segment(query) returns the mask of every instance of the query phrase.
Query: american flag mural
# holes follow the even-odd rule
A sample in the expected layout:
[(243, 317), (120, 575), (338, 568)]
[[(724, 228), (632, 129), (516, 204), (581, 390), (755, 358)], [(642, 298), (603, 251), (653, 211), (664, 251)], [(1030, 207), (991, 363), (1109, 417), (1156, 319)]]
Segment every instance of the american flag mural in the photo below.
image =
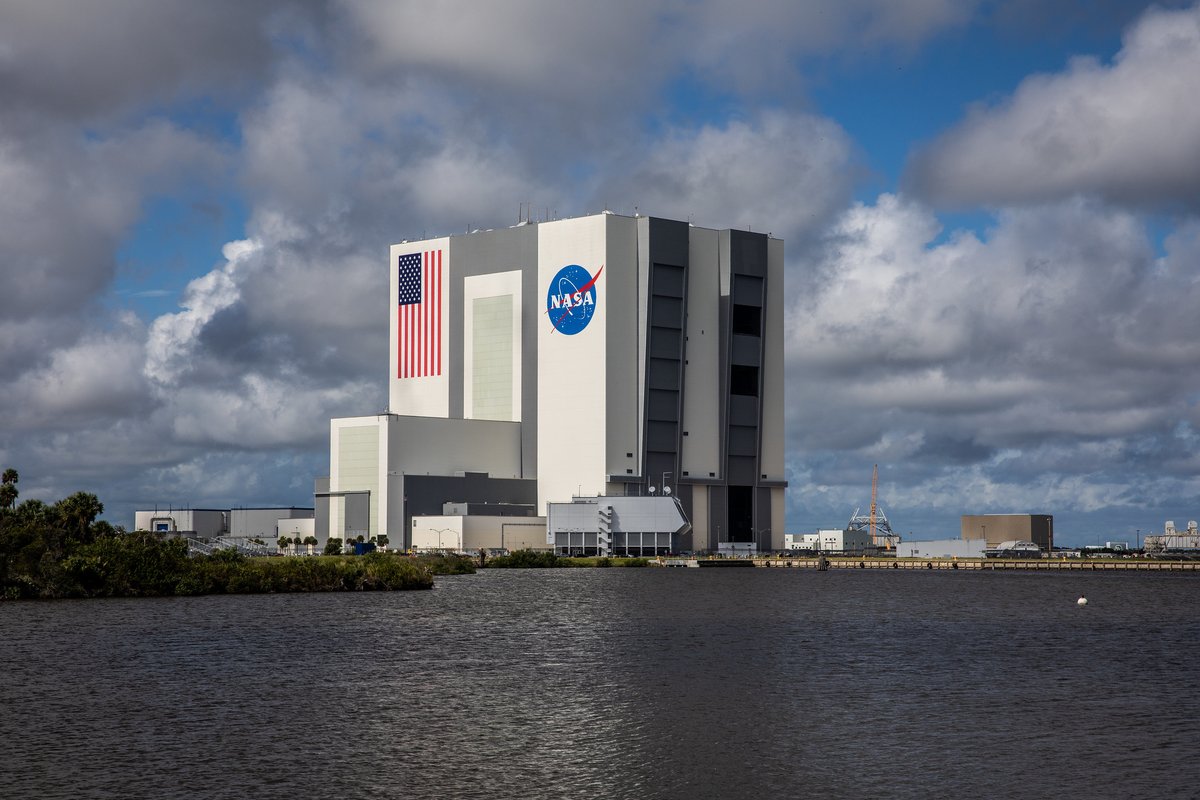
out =
[(441, 305), (442, 287), (442, 249), (398, 256), (398, 351), (397, 378), (425, 377), (441, 375), (442, 363)]

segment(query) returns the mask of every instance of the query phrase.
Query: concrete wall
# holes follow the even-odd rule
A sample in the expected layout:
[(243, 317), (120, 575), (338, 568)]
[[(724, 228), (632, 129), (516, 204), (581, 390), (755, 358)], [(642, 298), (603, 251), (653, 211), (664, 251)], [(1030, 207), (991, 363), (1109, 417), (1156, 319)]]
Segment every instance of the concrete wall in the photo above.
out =
[(903, 558), (980, 558), (984, 557), (987, 546), (985, 539), (952, 539), (900, 542), (896, 548), (896, 557)]
[(282, 534), (278, 530), (278, 520), (283, 519), (312, 519), (314, 515), (314, 508), (277, 507), (269, 508), (234, 509), (230, 511), (230, 536), (236, 538), (260, 538), (268, 543)]

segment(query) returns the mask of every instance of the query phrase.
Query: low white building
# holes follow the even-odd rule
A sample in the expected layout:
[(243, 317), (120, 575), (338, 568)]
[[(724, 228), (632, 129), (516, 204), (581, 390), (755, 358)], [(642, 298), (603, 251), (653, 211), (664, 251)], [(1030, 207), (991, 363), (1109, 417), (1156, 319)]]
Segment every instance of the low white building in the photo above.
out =
[(235, 543), (258, 539), (272, 545), (281, 535), (291, 538), (315, 535), (314, 509), (297, 507), (264, 507), (266, 508), (135, 510), (134, 529), (207, 540), (222, 539)]
[(309, 537), (316, 538), (315, 521), (313, 517), (302, 518), (298, 517), (285, 517), (276, 520), (276, 531), (279, 537), (285, 537), (302, 540)]
[(220, 509), (174, 509), (160, 510), (135, 510), (134, 530), (148, 531), (172, 535), (209, 539), (227, 535), (229, 531), (229, 511)]
[(825, 529), (815, 533), (789, 534), (785, 536), (785, 549), (808, 550), (826, 553), (861, 553), (872, 548), (869, 534), (865, 531), (838, 529)]
[(986, 539), (971, 539), (951, 538), (948, 539), (900, 542), (896, 548), (896, 557), (901, 558), (983, 558), (987, 548)]
[(287, 531), (293, 527), (291, 520), (313, 519), (315, 510), (311, 507), (257, 507), (255, 508), (236, 508), (229, 511), (229, 537), (237, 539), (260, 539), (268, 542), (285, 535), (292, 538), (295, 534)]
[(411, 537), (413, 549), (419, 551), (477, 552), (481, 550), (549, 550), (546, 540), (546, 521), (545, 517), (474, 515), (442, 515), (438, 516), (414, 516), (412, 520)]
[(681, 536), (691, 531), (691, 526), (678, 499), (670, 496), (589, 496), (574, 498), (570, 503), (547, 503), (546, 543), (559, 555), (608, 555), (653, 556), (680, 552)]

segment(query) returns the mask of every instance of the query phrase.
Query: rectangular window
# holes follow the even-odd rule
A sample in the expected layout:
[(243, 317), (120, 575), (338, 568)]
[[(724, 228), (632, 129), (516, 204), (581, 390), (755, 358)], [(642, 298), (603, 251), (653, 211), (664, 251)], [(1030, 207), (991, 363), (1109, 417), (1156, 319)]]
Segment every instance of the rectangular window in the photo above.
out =
[(755, 336), (761, 336), (761, 307), (734, 303), (732, 307), (732, 333)]
[(732, 365), (730, 369), (730, 394), (735, 395), (757, 397), (759, 393), (759, 367)]

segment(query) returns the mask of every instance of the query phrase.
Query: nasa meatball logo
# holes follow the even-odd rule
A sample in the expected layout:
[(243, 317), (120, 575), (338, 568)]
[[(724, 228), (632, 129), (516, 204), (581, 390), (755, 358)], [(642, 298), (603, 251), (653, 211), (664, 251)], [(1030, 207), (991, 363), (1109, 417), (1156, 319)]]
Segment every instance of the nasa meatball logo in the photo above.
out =
[(597, 293), (596, 282), (603, 271), (603, 264), (594, 277), (581, 265), (572, 264), (563, 267), (554, 277), (549, 284), (546, 301), (546, 313), (555, 331), (568, 335), (578, 334), (588, 326), (596, 312)]

